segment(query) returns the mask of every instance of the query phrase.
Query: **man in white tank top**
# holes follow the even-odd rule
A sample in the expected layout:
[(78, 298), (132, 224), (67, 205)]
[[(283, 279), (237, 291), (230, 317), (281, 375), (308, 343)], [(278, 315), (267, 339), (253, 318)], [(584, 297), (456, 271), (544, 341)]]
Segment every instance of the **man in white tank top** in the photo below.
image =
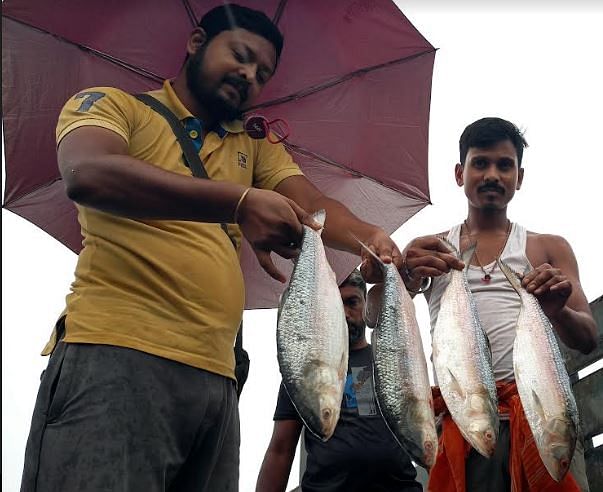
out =
[[(472, 449), (466, 457), (449, 456), (456, 451), (444, 448), (431, 471), (429, 491), (461, 492), (463, 482), (467, 491), (510, 491), (512, 482), (521, 490), (543, 490), (543, 483), (529, 485), (522, 475), (540, 476), (540, 471), (531, 468), (524, 462), (512, 469), (511, 442), (509, 418), (513, 421), (514, 416), (506, 403), (517, 393), (514, 383), (512, 355), (516, 321), (520, 305), (519, 297), (498, 267), (496, 260), (500, 258), (518, 272), (532, 270), (523, 277), (522, 284), (536, 296), (563, 343), (586, 354), (596, 346), (596, 325), (580, 283), (576, 258), (568, 242), (559, 236), (531, 232), (507, 219), (507, 206), (522, 183), (525, 171), (521, 166), (523, 150), (527, 143), (519, 129), (513, 124), (499, 118), (483, 118), (467, 126), (460, 139), (460, 162), (455, 166), (456, 185), (463, 188), (468, 200), (468, 214), (466, 220), (442, 234), (416, 238), (408, 244), (403, 253), (404, 279), (408, 290), (417, 294), (430, 276), (434, 280), (425, 293), (430, 312), (432, 333), (438, 316), (441, 296), (447, 284), (449, 270), (464, 268), (464, 263), (452, 255), (438, 236), (444, 236), (461, 251), (476, 243), (476, 249), (467, 270), (469, 285), (475, 299), (480, 319), (490, 342), (493, 368), (498, 390), (501, 425), (495, 454), (488, 460)], [(588, 490), (583, 463), (583, 450), (577, 447), (570, 474), (560, 483), (546, 484), (548, 490)], [(443, 431), (458, 432), (449, 417)]]

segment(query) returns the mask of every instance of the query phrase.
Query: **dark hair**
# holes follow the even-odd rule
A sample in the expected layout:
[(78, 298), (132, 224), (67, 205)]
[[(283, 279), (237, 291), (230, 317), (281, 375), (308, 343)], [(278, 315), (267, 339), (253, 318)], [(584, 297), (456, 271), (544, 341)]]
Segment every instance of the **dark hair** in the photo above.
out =
[(277, 59), (279, 58), (283, 47), (283, 36), (277, 27), (263, 12), (245, 7), (235, 4), (224, 4), (208, 11), (197, 24), (206, 32), (208, 42), (221, 32), (238, 28), (247, 30), (263, 37), (272, 43), (276, 51)]
[(366, 283), (363, 278), (359, 270), (355, 268), (350, 274), (339, 286), (341, 288), (348, 285), (360, 289), (363, 293), (363, 294), (366, 299), (367, 290)]
[(523, 149), (528, 146), (523, 134), (516, 125), (506, 120), (495, 117), (488, 117), (477, 120), (466, 127), (461, 136), (459, 141), (460, 161), (461, 165), (464, 165), (467, 154), (471, 147), (482, 148), (488, 148), (500, 142), (507, 140), (511, 141), (516, 150), (519, 166), (521, 166), (523, 153)]

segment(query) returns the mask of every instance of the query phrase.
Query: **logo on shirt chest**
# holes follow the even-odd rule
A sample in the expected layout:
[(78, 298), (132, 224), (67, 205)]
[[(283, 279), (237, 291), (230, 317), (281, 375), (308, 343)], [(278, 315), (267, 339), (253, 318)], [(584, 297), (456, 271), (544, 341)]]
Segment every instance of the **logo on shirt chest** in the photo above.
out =
[(244, 169), (247, 169), (248, 155), (242, 152), (238, 152), (237, 155), (238, 166)]

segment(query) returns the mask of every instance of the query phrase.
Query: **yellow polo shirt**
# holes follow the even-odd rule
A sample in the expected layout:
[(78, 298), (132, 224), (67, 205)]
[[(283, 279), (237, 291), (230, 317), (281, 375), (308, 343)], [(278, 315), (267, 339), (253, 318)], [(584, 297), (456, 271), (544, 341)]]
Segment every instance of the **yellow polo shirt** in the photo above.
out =
[[(244, 285), (238, 254), (219, 224), (169, 220), (136, 220), (105, 213), (95, 209), (77, 205), (79, 222), (84, 240), (70, 293), (67, 297), (65, 342), (106, 344), (132, 348), (234, 378), (233, 345), (244, 307)], [(127, 143), (130, 155), (170, 172), (192, 176), (183, 160), (181, 147), (165, 119), (150, 108), (127, 93), (115, 88), (99, 87), (80, 92), (68, 101), (61, 112), (56, 132), (57, 145), (70, 131), (83, 126), (99, 126), (115, 132)], [(211, 179), (273, 190), (283, 179), (302, 173), (283, 147), (247, 137), (238, 121), (211, 131), (204, 138), (200, 156)], [(182, 120), (192, 116), (177, 97), (167, 80), (161, 89), (149, 93), (167, 106)], [(240, 245), (241, 234), (237, 225), (229, 225), (229, 231)]]

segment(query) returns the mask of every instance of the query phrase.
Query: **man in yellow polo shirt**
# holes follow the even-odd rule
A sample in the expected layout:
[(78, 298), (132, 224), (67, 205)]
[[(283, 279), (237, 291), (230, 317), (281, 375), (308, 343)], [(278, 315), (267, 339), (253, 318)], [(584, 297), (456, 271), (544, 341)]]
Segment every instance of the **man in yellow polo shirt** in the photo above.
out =
[[(331, 246), (359, 254), (359, 249), (350, 232), (372, 246), (384, 261), (398, 260), (399, 250), (383, 230), (359, 220), (339, 203), (322, 195), (305, 177), (282, 146), (251, 138), (242, 130), (240, 115), (253, 103), (275, 70), (283, 42), (281, 33), (263, 13), (235, 5), (217, 7), (206, 14), (187, 42), (187, 58), (179, 75), (150, 94), (169, 108), (184, 125), (211, 179), (195, 179), (183, 160), (181, 147), (166, 120), (136, 98), (116, 88), (98, 87), (79, 92), (65, 104), (57, 126), (58, 162), (68, 195), (76, 204), (84, 240), (64, 315), (46, 352), (53, 352), (41, 383), (26, 452), (22, 491), (81, 491), (116, 490), (139, 491), (238, 490), (239, 424), (234, 378), (233, 345), (244, 307), (244, 285), (237, 254), (242, 235), (250, 242), (264, 270), (278, 280), (286, 280), (270, 260), (272, 252), (289, 259), (298, 255), (303, 223), (314, 227), (310, 212), (325, 208), (328, 220), (323, 237)], [(227, 236), (219, 224), (229, 223)]]

